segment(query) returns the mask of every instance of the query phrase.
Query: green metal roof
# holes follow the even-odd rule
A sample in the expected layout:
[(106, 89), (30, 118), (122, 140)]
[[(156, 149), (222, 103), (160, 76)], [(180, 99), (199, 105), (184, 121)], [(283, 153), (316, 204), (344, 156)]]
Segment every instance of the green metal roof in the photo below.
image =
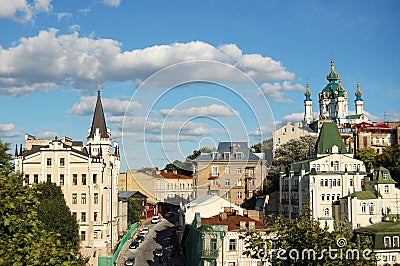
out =
[(304, 94), (306, 97), (305, 101), (312, 101), (311, 98), (311, 92), (309, 86), (309, 84), (307, 84), (306, 88), (306, 92)]
[(362, 101), (364, 100), (360, 97), (362, 97), (362, 93), (360, 87), (360, 83), (357, 83), (357, 90), (355, 94), (356, 98), (356, 101)]
[(325, 122), (323, 125), (316, 144), (316, 153), (319, 154), (332, 154), (332, 147), (336, 145), (338, 148), (338, 152), (342, 154), (347, 154), (347, 151), (336, 124), (337, 123), (329, 122)]
[(330, 81), (334, 80), (338, 80), (340, 79), (340, 75), (335, 71), (334, 66), (334, 62), (332, 59), (331, 64), (331, 68), (330, 72), (327, 76), (327, 79)]
[(374, 191), (359, 191), (352, 193), (347, 196), (352, 198), (356, 197), (361, 200), (373, 199), (377, 199), (379, 195), (380, 196), (378, 192)]
[(352, 114), (354, 115), (349, 115), (345, 117), (348, 119), (358, 119), (363, 115), (361, 114)]
[[(397, 184), (397, 182), (392, 179), (390, 174), (389, 170), (381, 166), (376, 169), (374, 169), (374, 173), (371, 181), (369, 182), (372, 184)], [(383, 176), (385, 175), (386, 177)]]
[(382, 222), (358, 229), (356, 230), (359, 232), (368, 232), (373, 233), (386, 234), (395, 232), (399, 234), (400, 234), (400, 223), (398, 222)]

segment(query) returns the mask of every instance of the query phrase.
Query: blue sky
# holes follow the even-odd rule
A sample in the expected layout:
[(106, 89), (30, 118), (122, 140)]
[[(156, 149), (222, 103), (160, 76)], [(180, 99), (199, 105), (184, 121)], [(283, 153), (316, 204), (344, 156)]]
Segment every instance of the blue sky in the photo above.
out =
[(77, 1), (53, 1), (49, 0), (21, 1), (0, 0), (0, 139), (13, 144), (23, 143), (26, 132), (42, 139), (67, 136), (84, 141), (91, 122), (98, 82), (101, 82), (101, 92), (108, 126), (112, 131), (112, 136), (123, 148), (122, 170), (147, 166), (157, 166), (161, 168), (167, 163), (176, 159), (182, 160), (198, 147), (216, 145), (218, 141), (245, 140), (252, 144), (269, 137), (274, 127), (286, 122), (302, 120), (304, 91), (308, 79), (312, 94), (314, 112), (318, 112), (318, 94), (327, 82), (325, 78), (330, 69), (330, 61), (334, 58), (336, 71), (341, 75), (343, 85), (349, 95), (349, 111), (354, 110), (354, 95), (358, 81), (361, 85), (365, 109), (372, 121), (400, 121), (400, 88), (398, 81), (400, 54), (398, 50), (400, 21), (398, 17), (400, 6), (398, 1), (136, 1), (119, 0)]

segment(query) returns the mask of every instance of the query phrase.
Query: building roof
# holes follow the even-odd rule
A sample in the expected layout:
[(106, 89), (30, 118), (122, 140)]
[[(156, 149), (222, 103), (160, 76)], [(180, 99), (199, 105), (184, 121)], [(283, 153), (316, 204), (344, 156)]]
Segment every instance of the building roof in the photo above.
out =
[(390, 174), (390, 171), (387, 169), (381, 166), (375, 169), (374, 170), (373, 176), (371, 178), (370, 183), (373, 184), (397, 184), (397, 182), (393, 180)]
[(243, 221), (247, 224), (250, 222), (254, 222), (255, 224), (255, 229), (264, 229), (264, 224), (261, 222), (246, 216), (231, 214), (227, 214), (225, 218), (224, 219), (222, 214), (218, 214), (208, 218), (201, 218), (201, 221), (202, 225), (227, 225), (228, 227), (228, 231), (233, 231), (240, 230), (240, 222)]
[(119, 191), (118, 194), (118, 199), (121, 200), (125, 200), (125, 201), (132, 197), (136, 195), (137, 196), (143, 197), (147, 198), (147, 196), (138, 191)]
[(344, 143), (340, 134), (336, 123), (330, 122), (324, 122), (316, 144), (316, 149), (315, 149), (317, 154), (332, 154), (332, 148), (336, 145), (338, 149), (338, 153), (344, 154), (348, 154)]
[[(245, 161), (243, 162), (249, 161), (259, 162), (262, 158), (251, 152), (249, 150), (248, 142), (219, 142), (218, 147), (216, 152), (208, 153), (202, 153), (193, 161)], [(229, 157), (225, 157), (225, 153), (230, 153)], [(237, 156), (238, 153), (241, 153), (241, 157)]]
[(171, 172), (165, 172), (161, 171), (160, 174), (163, 177), (169, 179), (193, 179), (193, 177), (184, 175)]
[(354, 230), (357, 232), (377, 233), (380, 234), (395, 233), (400, 234), (400, 223), (398, 222), (382, 222), (374, 224), (373, 224), (369, 226)]
[(359, 191), (352, 193), (345, 197), (350, 197), (352, 198), (357, 197), (357, 199), (363, 200), (372, 199), (376, 199), (380, 196), (378, 192), (374, 191)]
[(98, 90), (98, 92), (96, 104), (90, 132), (88, 138), (93, 138), (97, 128), (99, 129), (101, 139), (102, 138), (108, 138), (109, 136), (107, 130), (102, 104), (100, 94), (100, 90)]

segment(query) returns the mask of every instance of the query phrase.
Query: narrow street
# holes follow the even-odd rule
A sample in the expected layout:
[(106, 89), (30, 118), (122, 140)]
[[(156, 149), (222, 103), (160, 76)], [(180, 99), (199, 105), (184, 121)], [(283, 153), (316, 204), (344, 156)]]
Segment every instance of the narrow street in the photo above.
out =
[[(174, 212), (172, 217), (166, 218), (161, 216), (161, 221), (156, 224), (151, 224), (149, 219), (146, 224), (142, 224), (137, 231), (126, 244), (123, 249), (117, 263), (118, 266), (123, 266), (126, 259), (131, 256), (135, 257), (135, 265), (143, 266), (152, 265), (184, 265), (184, 261), (183, 256), (179, 257), (178, 247), (174, 246), (175, 254), (170, 260), (167, 259), (167, 255), (165, 249), (168, 244), (165, 240), (170, 241), (167, 239), (174, 235), (175, 223), (178, 220), (177, 213)], [(148, 227), (149, 231), (144, 240), (140, 243), (138, 248), (129, 250), (129, 244), (136, 238), (143, 227)], [(164, 250), (164, 256), (160, 259), (154, 255), (155, 248), (160, 248), (161, 246)]]

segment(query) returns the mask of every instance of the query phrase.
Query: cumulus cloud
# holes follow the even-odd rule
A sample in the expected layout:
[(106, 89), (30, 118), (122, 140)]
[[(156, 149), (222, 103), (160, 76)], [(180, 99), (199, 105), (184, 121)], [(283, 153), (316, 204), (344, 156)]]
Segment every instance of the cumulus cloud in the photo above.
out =
[(59, 136), (56, 132), (46, 131), (36, 130), (35, 132), (35, 136), (39, 139), (53, 139), (57, 136)]
[(64, 19), (65, 18), (73, 17), (72, 16), (72, 14), (68, 12), (64, 12), (60, 13), (57, 13), (57, 20), (60, 21)]
[(305, 89), (302, 85), (298, 84), (293, 84), (289, 81), (284, 81), (283, 83), (279, 83), (277, 82), (272, 84), (270, 83), (263, 83), (260, 87), (263, 93), (268, 97), (277, 102), (285, 102), (290, 103), (294, 102), (290, 99), (287, 99), (283, 96), (285, 96), (285, 91), (298, 91), (305, 90)]
[[(175, 76), (186, 75), (194, 80), (200, 77), (204, 80), (211, 79), (223, 82), (232, 82), (238, 80), (237, 71), (232, 71), (236, 67), (253, 78), (258, 82), (271, 82), (271, 81), (292, 79), (295, 75), (285, 69), (280, 62), (275, 61), (271, 58), (258, 55), (245, 54), (234, 44), (215, 46), (199, 41), (194, 41), (186, 43), (175, 43), (167, 45), (158, 45), (141, 49), (122, 51), (120, 42), (110, 39), (96, 39), (92, 37), (80, 37), (77, 31), (66, 35), (58, 35), (58, 30), (54, 29), (40, 31), (37, 36), (20, 39), (19, 44), (7, 49), (0, 47), (0, 94), (21, 95), (31, 91), (51, 89), (60, 86), (71, 86), (75, 89), (84, 90), (92, 87), (93, 83), (99, 80), (103, 81), (125, 81), (144, 80), (157, 71), (171, 65), (192, 60), (205, 60), (221, 62), (230, 66), (232, 70), (212, 67), (208, 68), (200, 65), (185, 72), (181, 68)], [(174, 75), (170, 75), (162, 81), (175, 78)], [(286, 89), (284, 82), (281, 91)]]
[[(126, 110), (129, 114), (132, 110), (141, 108), (141, 104), (135, 101), (120, 100), (116, 98), (102, 98), (102, 103), (104, 111), (114, 116), (119, 116), (124, 115)], [(81, 96), (79, 103), (74, 104), (72, 108), (66, 111), (68, 114), (83, 115), (92, 115), (94, 110), (97, 97), (95, 96)]]
[(20, 0), (15, 0), (11, 1), (7, 0), (0, 0), (0, 18), (13, 20), (20, 23), (25, 23), (32, 20), (34, 15), (43, 12), (49, 12), (52, 8), (51, 4), (51, 0), (36, 0), (32, 1)]
[(187, 116), (191, 117), (200, 116), (210, 116), (214, 117), (219, 116), (236, 116), (240, 115), (238, 111), (233, 110), (230, 108), (224, 105), (212, 104), (212, 105), (200, 107), (194, 107), (187, 109), (164, 109), (160, 110), (160, 113), (164, 116)]
[(15, 125), (13, 124), (0, 124), (0, 137), (3, 138), (10, 138), (19, 136), (21, 134), (18, 132), (14, 131), (15, 129)]
[(76, 24), (73, 24), (75, 25), (71, 25), (69, 28), (70, 33), (71, 32), (75, 32), (80, 30), (80, 26)]

